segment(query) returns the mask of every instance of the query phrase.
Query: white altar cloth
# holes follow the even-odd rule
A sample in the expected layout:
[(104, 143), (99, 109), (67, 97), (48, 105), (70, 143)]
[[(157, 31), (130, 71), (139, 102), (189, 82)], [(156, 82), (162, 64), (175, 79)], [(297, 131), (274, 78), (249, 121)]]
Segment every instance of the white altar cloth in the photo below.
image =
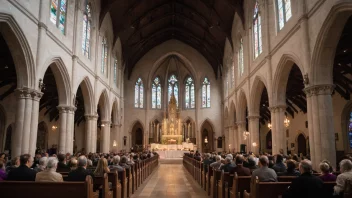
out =
[(177, 158), (182, 158), (184, 155), (184, 153), (190, 153), (189, 151), (179, 150), (172, 150), (166, 151), (158, 150), (160, 151), (156, 151), (159, 155), (160, 159), (164, 159)]
[(149, 149), (153, 149), (152, 150), (157, 148), (159, 150), (174, 150), (181, 149), (181, 150), (185, 149), (194, 150), (196, 149), (196, 145), (192, 144), (194, 143), (188, 143), (184, 142), (181, 144), (157, 144), (153, 143), (151, 144), (151, 148)]

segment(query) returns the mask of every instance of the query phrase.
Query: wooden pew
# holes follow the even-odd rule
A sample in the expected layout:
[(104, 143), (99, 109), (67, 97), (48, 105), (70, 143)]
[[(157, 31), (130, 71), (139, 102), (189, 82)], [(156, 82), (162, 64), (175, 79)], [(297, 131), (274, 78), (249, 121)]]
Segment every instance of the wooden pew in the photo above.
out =
[(118, 173), (118, 178), (121, 184), (121, 198), (127, 198), (127, 186), (128, 188), (127, 183), (126, 172), (125, 168), (123, 171), (119, 172)]
[(22, 181), (1, 181), (0, 186), (1, 198), (22, 198), (27, 197), (44, 198), (48, 197), (55, 198), (92, 198), (97, 195), (93, 191), (93, 182), (91, 176), (87, 176), (85, 182), (44, 182)]
[(219, 181), (218, 188), (218, 198), (225, 198), (225, 188), (227, 184), (229, 179), (230, 179), (230, 175), (229, 172), (226, 172), (226, 174), (223, 170), (221, 173), (221, 177)]
[(209, 166), (208, 165), (208, 170), (207, 174), (206, 183), (207, 184), (206, 187), (206, 191), (209, 197), (211, 194), (211, 183), (213, 175), (213, 169)]
[[(115, 169), (115, 172), (112, 172), (108, 173), (108, 182), (111, 182), (112, 186), (113, 196), (113, 198), (121, 198), (121, 185), (118, 179), (118, 173)], [(120, 173), (122, 173), (121, 171)]]
[[(259, 182), (259, 180), (257, 176), (255, 183), (250, 187), (252, 187), (250, 195), (251, 198), (277, 198), (285, 192), (291, 184), (291, 182)], [(246, 191), (243, 193), (247, 195), (247, 191)]]
[(129, 169), (126, 169), (126, 173), (127, 187), (127, 197), (131, 197), (132, 193), (132, 184), (133, 186), (132, 181), (132, 173), (131, 175), (132, 169), (131, 170), (132, 166), (131, 165)]
[(213, 198), (217, 198), (218, 193), (217, 190), (218, 192), (218, 187), (219, 181), (221, 178), (221, 171), (219, 170), (213, 170), (213, 176), (211, 182), (211, 197)]
[(98, 194), (97, 198), (99, 198), (99, 190), (103, 191), (102, 192), (102, 197), (105, 198), (113, 198), (113, 191), (110, 191), (109, 185), (108, 182), (108, 174), (106, 173), (105, 172), (104, 176), (100, 177), (94, 177), (93, 182), (93, 190)]
[(131, 185), (131, 191), (130, 191), (132, 195), (135, 191), (135, 164), (131, 165), (130, 164), (131, 176), (131, 182), (132, 180)]
[(251, 176), (238, 176), (237, 173), (235, 173), (233, 179), (232, 188), (229, 189), (230, 198), (238, 198), (243, 197), (243, 193), (245, 189), (248, 192), (250, 192), (250, 186)]

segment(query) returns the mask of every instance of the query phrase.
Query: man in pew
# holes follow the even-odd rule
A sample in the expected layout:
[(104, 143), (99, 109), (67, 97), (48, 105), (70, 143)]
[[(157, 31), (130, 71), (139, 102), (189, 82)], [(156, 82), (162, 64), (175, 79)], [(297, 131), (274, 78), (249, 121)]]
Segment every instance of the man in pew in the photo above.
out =
[(215, 158), (216, 162), (211, 163), (210, 166), (211, 167), (217, 170), (218, 169), (219, 169), (222, 164), (221, 163), (221, 156), (219, 155), (218, 154)]
[(117, 155), (115, 156), (114, 156), (112, 160), (113, 160), (113, 165), (112, 165), (109, 167), (111, 171), (116, 170), (119, 172), (123, 171), (124, 169), (123, 167), (119, 165), (120, 159), (121, 158)]
[(251, 175), (250, 170), (249, 168), (243, 167), (243, 163), (244, 159), (243, 155), (237, 155), (235, 159), (236, 166), (233, 170), (233, 172), (236, 172), (238, 176), (249, 176)]
[(130, 169), (130, 167), (127, 163), (128, 159), (126, 156), (122, 156), (119, 164), (120, 166), (126, 169)]
[(312, 166), (311, 161), (307, 160), (304, 160), (300, 162), (299, 166), (299, 170), (301, 174), (302, 175), (293, 180), (290, 186), (286, 192), (284, 193), (283, 198), (294, 198), (298, 197), (301, 198), (322, 197), (324, 196), (323, 192), (323, 181), (319, 178), (313, 175), (312, 174)]
[(87, 163), (87, 158), (83, 155), (78, 158), (78, 165), (77, 169), (70, 172), (69, 173), (67, 179), (67, 181), (85, 181), (87, 175), (93, 176), (91, 177), (94, 178), (93, 173), (87, 170), (86, 171)]
[(251, 180), (254, 182), (257, 176), (259, 178), (259, 182), (277, 182), (277, 176), (276, 172), (268, 167), (269, 163), (268, 157), (264, 155), (262, 155), (259, 159), (259, 164), (260, 168), (259, 168), (254, 171), (253, 171)]
[(66, 158), (64, 154), (58, 154), (58, 159), (57, 172), (69, 172), (70, 170), (70, 169), (66, 164)]
[(29, 154), (25, 154), (20, 156), (20, 165), (18, 168), (14, 169), (9, 172), (7, 180), (12, 181), (35, 181), (36, 173), (37, 172), (29, 168), (32, 166), (33, 162), (33, 158)]
[(220, 168), (220, 170), (224, 170), (224, 172), (228, 172), (233, 173), (233, 169), (235, 168), (233, 164), (232, 163), (232, 158), (228, 157), (226, 157), (225, 160), (224, 166), (223, 164)]
[(46, 168), (45, 170), (38, 173), (37, 174), (35, 180), (35, 181), (40, 182), (63, 182), (63, 178), (61, 174), (56, 172), (58, 161), (56, 157), (49, 157), (47, 161)]

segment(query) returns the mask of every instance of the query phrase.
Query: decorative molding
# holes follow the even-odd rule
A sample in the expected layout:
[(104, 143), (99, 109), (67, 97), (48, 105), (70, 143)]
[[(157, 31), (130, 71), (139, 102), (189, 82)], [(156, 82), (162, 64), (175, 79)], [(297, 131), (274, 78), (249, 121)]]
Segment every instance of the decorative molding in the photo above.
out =
[(98, 119), (98, 115), (94, 114), (96, 115), (91, 115), (87, 114), (85, 115), (84, 115), (86, 120), (97, 120)]
[(74, 106), (69, 106), (59, 105), (61, 106), (57, 106), (57, 110), (58, 109), (60, 113), (74, 113), (77, 108)]
[(38, 22), (39, 20), (30, 12), (19, 3), (18, 4), (17, 0), (9, 0), (7, 1), (19, 10), (19, 11), (28, 17), (28, 19), (29, 19), (36, 24), (38, 24)]
[(248, 118), (247, 116), (248, 120), (252, 121), (253, 119), (253, 121), (258, 120), (262, 117), (258, 115), (254, 115), (252, 116), (248, 116)]
[(325, 84), (323, 85), (315, 85), (308, 87), (304, 88), (303, 92), (304, 91), (306, 93), (307, 97), (309, 97), (319, 95), (331, 95), (334, 90), (335, 86), (336, 85), (329, 84)]
[(42, 22), (39, 22), (38, 24), (38, 28), (44, 28), (47, 32), (48, 30), (48, 29), (47, 25)]
[(270, 112), (276, 113), (274, 112), (281, 112), (279, 111), (284, 112), (285, 112), (287, 107), (285, 106), (287, 105), (279, 105), (275, 106), (269, 107)]

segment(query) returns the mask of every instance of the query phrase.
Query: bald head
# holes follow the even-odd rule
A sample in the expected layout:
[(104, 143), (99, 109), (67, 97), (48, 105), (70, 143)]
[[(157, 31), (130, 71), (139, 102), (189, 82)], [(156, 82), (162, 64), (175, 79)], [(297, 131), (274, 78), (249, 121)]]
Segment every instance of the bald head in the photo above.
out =
[(306, 173), (311, 173), (312, 169), (312, 164), (310, 160), (304, 159), (306, 160), (301, 161), (299, 165), (299, 169), (301, 173), (301, 174)]
[(262, 166), (268, 166), (269, 162), (268, 157), (264, 155), (262, 155), (261, 157), (260, 155), (259, 161)]
[(79, 157), (78, 160), (78, 167), (86, 167), (87, 165), (87, 158), (83, 155)]

